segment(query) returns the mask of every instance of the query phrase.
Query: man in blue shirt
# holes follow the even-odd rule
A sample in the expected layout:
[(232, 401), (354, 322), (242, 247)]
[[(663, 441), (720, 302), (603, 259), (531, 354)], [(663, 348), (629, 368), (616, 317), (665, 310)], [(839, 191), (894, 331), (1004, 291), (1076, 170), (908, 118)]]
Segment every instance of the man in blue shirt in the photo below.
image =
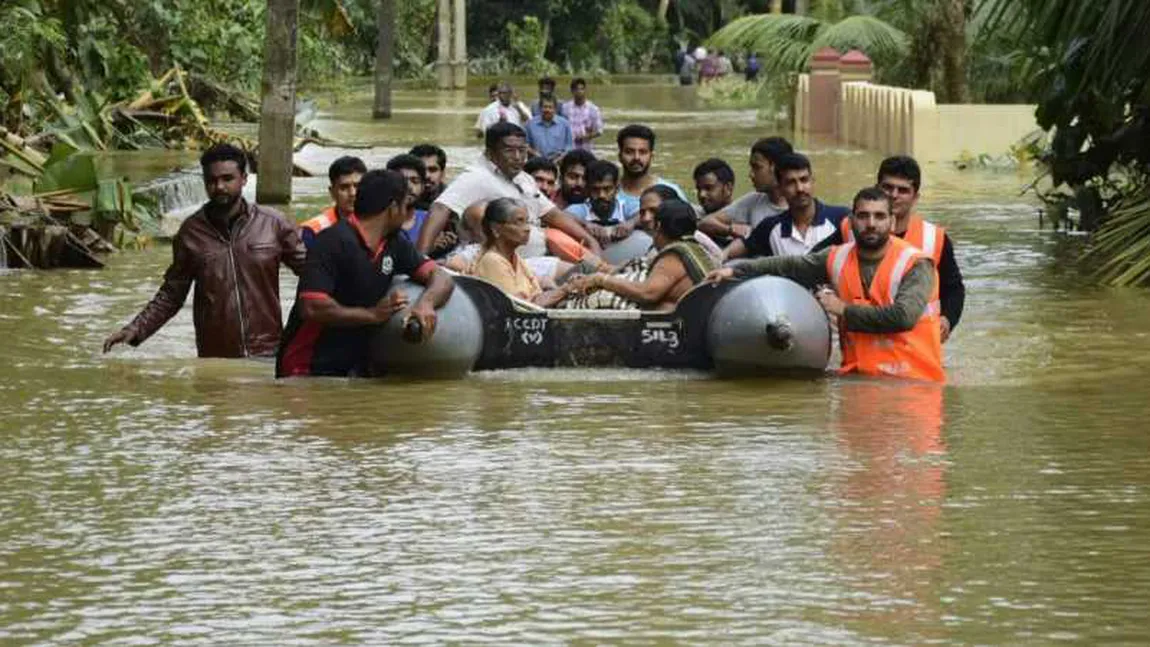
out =
[(658, 176), (651, 172), (655, 146), (655, 133), (651, 128), (640, 124), (632, 124), (621, 129), (617, 135), (618, 155), (622, 170), (619, 197), (625, 208), (625, 215), (629, 219), (639, 212), (641, 194), (651, 186), (657, 184), (665, 185), (673, 189), (682, 201), (689, 202), (684, 192), (675, 183)]
[(572, 129), (567, 119), (557, 114), (557, 104), (554, 97), (542, 97), (540, 100), (541, 114), (531, 119), (525, 126), (528, 146), (532, 155), (554, 160), (575, 147)]
[(619, 195), (618, 187), (619, 179), (619, 171), (615, 164), (606, 160), (595, 160), (586, 169), (587, 202), (569, 205), (566, 210), (581, 221), (592, 235), (604, 245), (627, 236), (633, 229), (633, 224), (626, 224), (625, 206)]
[(742, 257), (805, 255), (809, 253), (815, 246), (838, 231), (841, 221), (849, 215), (850, 209), (846, 207), (826, 205), (813, 197), (814, 180), (809, 159), (798, 153), (791, 153), (781, 157), (775, 165), (775, 173), (779, 190), (787, 202), (788, 210), (778, 215), (762, 220), (745, 239), (737, 238), (724, 250), (724, 261)]

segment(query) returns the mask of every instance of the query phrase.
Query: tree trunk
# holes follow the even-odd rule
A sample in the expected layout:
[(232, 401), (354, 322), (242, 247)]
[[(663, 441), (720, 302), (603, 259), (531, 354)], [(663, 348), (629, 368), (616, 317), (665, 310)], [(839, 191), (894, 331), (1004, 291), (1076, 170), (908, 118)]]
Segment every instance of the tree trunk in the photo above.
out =
[(375, 93), (373, 111), (373, 119), (389, 119), (392, 115), (392, 102), (393, 60), (396, 14), (395, 0), (380, 0), (377, 19), (378, 35), (378, 44), (374, 82)]
[(263, 79), (261, 86), (262, 96), (259, 135), (259, 168), (257, 186), (257, 202), (284, 204), (290, 202), (293, 166), (293, 145), (295, 126), (295, 113), (299, 0), (268, 0)]
[(667, 14), (669, 8), (670, 0), (660, 0), (657, 8), (656, 15), (657, 19), (665, 23)]
[(940, 0), (942, 35), (940, 46), (942, 51), (943, 91), (943, 103), (964, 103), (968, 101), (968, 90), (966, 72), (966, 59), (967, 51), (965, 29), (966, 19), (965, 4), (963, 0)]

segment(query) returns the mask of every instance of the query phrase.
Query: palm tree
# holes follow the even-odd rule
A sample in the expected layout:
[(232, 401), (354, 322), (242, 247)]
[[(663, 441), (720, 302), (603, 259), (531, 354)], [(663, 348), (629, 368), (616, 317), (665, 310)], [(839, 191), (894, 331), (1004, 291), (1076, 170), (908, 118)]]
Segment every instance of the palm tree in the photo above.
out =
[(818, 17), (787, 14), (757, 14), (736, 19), (711, 36), (709, 43), (714, 46), (737, 50), (754, 51), (759, 55), (764, 72), (778, 74), (801, 71), (805, 69), (813, 53), (825, 47), (832, 47), (841, 51), (860, 48), (878, 65), (885, 63), (893, 64), (909, 53), (909, 38), (904, 32), (879, 19), (869, 15), (852, 15), (831, 23)]

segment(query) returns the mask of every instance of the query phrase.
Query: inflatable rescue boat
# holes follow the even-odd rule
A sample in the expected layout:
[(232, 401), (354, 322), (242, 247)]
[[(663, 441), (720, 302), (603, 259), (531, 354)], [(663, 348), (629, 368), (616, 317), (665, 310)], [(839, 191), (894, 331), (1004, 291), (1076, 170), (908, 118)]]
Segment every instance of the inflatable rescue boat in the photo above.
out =
[[(586, 367), (683, 368), (718, 371), (722, 375), (768, 375), (825, 371), (831, 351), (831, 333), (825, 313), (808, 290), (785, 278), (761, 277), (746, 281), (699, 285), (683, 297), (672, 312), (544, 309), (513, 299), (489, 282), (474, 277), (456, 276), (456, 290), (439, 312), (436, 333), (425, 344), (406, 341), (401, 318), (393, 318), (375, 337), (371, 351), (374, 369), (383, 374), (417, 377), (457, 378), (471, 371), (532, 367)], [(409, 281), (398, 281), (393, 289), (404, 290), (413, 303), (423, 288)]]

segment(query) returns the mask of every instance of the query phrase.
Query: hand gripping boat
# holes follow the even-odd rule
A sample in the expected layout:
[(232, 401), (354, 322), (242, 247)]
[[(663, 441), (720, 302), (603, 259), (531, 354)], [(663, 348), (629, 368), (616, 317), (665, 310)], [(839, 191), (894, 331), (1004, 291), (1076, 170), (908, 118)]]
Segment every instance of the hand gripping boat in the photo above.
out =
[[(470, 371), (531, 367), (584, 367), (685, 368), (717, 371), (725, 375), (769, 375), (825, 371), (832, 341), (826, 314), (808, 291), (792, 281), (775, 277), (761, 277), (739, 283), (703, 284), (686, 294), (672, 312), (592, 310), (545, 310), (511, 298), (488, 281), (457, 275), (455, 291), (439, 312), (436, 333), (424, 344), (405, 341), (402, 317), (394, 317), (376, 334), (371, 350), (373, 364), (380, 373), (415, 377), (458, 378)], [(405, 291), (413, 302), (422, 291), (422, 286), (401, 280), (392, 288)]]

